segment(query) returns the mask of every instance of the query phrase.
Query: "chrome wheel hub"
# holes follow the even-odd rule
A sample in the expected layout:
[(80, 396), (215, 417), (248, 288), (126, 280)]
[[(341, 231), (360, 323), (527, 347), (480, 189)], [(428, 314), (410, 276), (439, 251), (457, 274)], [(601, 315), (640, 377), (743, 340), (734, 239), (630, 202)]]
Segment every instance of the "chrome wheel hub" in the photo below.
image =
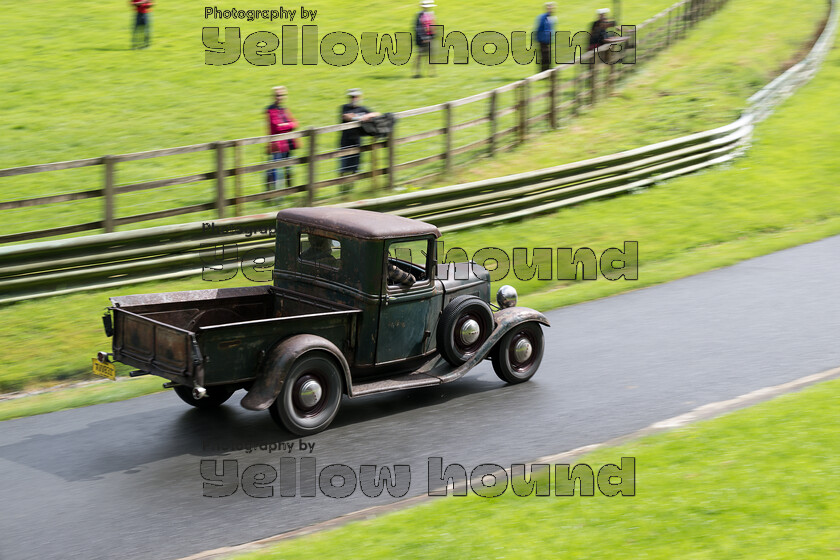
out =
[(473, 319), (468, 319), (462, 324), (459, 332), (459, 336), (462, 342), (466, 345), (470, 345), (476, 342), (480, 336), (480, 327), (477, 321)]
[(513, 350), (513, 355), (517, 363), (523, 363), (528, 361), (533, 352), (533, 347), (530, 341), (525, 338), (520, 338), (515, 344)]
[(299, 391), (299, 400), (302, 406), (306, 408), (311, 408), (318, 404), (323, 394), (323, 389), (319, 382), (310, 378), (301, 384)]

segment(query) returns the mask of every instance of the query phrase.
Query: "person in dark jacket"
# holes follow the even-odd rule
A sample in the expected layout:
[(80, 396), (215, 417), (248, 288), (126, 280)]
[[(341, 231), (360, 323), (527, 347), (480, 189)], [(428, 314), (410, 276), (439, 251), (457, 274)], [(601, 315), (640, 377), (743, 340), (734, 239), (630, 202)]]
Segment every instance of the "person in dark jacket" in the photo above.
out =
[[(289, 110), (285, 108), (285, 103), (287, 91), (284, 86), (273, 87), (274, 102), (266, 108), (268, 123), (268, 134), (272, 135), (290, 132), (298, 127), (298, 124)], [(268, 145), (268, 151), (273, 162), (289, 158), (292, 150), (296, 147), (296, 140), (279, 140), (272, 142)], [(277, 168), (267, 170), (267, 177), (266, 190), (276, 190)], [(292, 169), (286, 165), (281, 171), (285, 177), (286, 187), (292, 187)]]
[(610, 9), (604, 8), (597, 10), (598, 18), (593, 22), (590, 34), (590, 42), (589, 49), (592, 50), (597, 48), (605, 44), (608, 34), (607, 30), (611, 27), (615, 25), (615, 22), (607, 19), (607, 15)]
[[(354, 88), (347, 91), (349, 102), (342, 105), (340, 112), (340, 122), (363, 122), (380, 115), (361, 105), (362, 93), (360, 89)], [(339, 174), (342, 176), (351, 175), (357, 172), (359, 167), (361, 153), (340, 156)], [(361, 143), (361, 137), (362, 131), (360, 127), (356, 127), (341, 131), (340, 142), (340, 148), (360, 147)], [(345, 183), (342, 189), (342, 195), (352, 190), (352, 183)]]
[(416, 69), (415, 78), (421, 78), (421, 72), (420, 70), (422, 58), (426, 58), (429, 62), (430, 75), (434, 75), (434, 71), (430, 61), (432, 42), (434, 38), (434, 31), (432, 27), (435, 23), (434, 13), (430, 10), (437, 5), (431, 0), (423, 0), (421, 3), (421, 11), (416, 15), (414, 28), (415, 42), (418, 47), (418, 53), (416, 59)]
[[(130, 0), (131, 5), (135, 8), (136, 11), (132, 36), (132, 49), (145, 48), (150, 45), (151, 23), (151, 10), (154, 4), (151, 0)], [(142, 34), (142, 41), (140, 38)]]
[(538, 63), (540, 66), (540, 71), (544, 71), (552, 67), (552, 59), (551, 46), (554, 33), (554, 25), (555, 17), (552, 15), (555, 8), (555, 2), (547, 2), (545, 6), (546, 11), (537, 18), (535, 32), (536, 39), (539, 45), (539, 56)]

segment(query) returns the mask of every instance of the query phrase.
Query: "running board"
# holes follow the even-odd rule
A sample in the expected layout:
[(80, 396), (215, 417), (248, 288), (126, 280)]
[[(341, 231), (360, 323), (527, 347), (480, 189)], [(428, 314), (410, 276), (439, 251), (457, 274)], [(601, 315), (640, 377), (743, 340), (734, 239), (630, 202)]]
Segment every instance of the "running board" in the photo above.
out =
[(397, 390), (435, 385), (442, 383), (439, 378), (420, 373), (416, 372), (395, 377), (360, 383), (352, 385), (352, 396), (354, 397)]

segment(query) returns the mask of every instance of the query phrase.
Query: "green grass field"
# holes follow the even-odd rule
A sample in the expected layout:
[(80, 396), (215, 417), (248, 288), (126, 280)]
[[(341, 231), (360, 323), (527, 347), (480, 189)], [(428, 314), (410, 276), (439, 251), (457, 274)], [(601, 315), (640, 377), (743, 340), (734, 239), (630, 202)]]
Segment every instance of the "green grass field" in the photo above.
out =
[[(620, 91), (571, 121), (561, 131), (537, 137), (523, 148), (502, 155), (481, 165), (456, 169), (454, 180), (448, 177), (436, 184), (472, 181), (605, 155), (706, 130), (735, 121), (747, 107), (747, 99), (802, 56), (810, 46), (810, 40), (818, 30), (817, 23), (826, 16), (826, 2), (782, 5), (772, 0), (746, 2), (735, 0), (693, 30), (689, 38), (676, 44), (626, 82)], [(754, 29), (765, 29), (768, 33), (742, 33), (743, 28), (752, 28), (750, 22), (765, 16), (780, 16), (785, 25), (759, 24)]]
[[(369, 66), (360, 60), (349, 66), (253, 66), (244, 60), (222, 67), (204, 65), (201, 27), (233, 25), (241, 27), (243, 35), (266, 28), (279, 32), (280, 23), (203, 20), (204, 6), (191, 2), (158, 6), (153, 14), (155, 42), (150, 50), (128, 50), (128, 6), (83, 2), (67, 5), (33, 1), (15, 9), (0, 24), (0, 30), (16, 36), (21, 28), (38, 37), (39, 47), (23, 39), (7, 49), (12, 63), (0, 68), (6, 94), (0, 100), (0, 108), (15, 116), (0, 126), (0, 167), (91, 157), (265, 134), (263, 113), (272, 86), (282, 82), (289, 87), (289, 106), (304, 127), (334, 124), (347, 87), (360, 86), (366, 91), (365, 103), (376, 110), (395, 111), (442, 102), (504, 85), (534, 72), (535, 65), (520, 66), (511, 59), (499, 66), (451, 65), (439, 68), (436, 78), (411, 79), (412, 66)], [(656, 72), (631, 80), (610, 104), (615, 107), (600, 118), (565, 121), (566, 128), (538, 143), (439, 180), (446, 184), (478, 174), (485, 176), (505, 173), (523, 153), (541, 155), (534, 164), (544, 166), (693, 132), (725, 121), (742, 107), (745, 98), (781, 70), (812, 31), (825, 5), (812, 0), (813, 11), (771, 0), (732, 0), (723, 11), (690, 32), (677, 57), (652, 59)], [(382, 2), (366, 5), (366, 17), (358, 18), (353, 4), (342, 0), (320, 10), (316, 18), (320, 37), (334, 30), (394, 32), (408, 30), (415, 8), (412, 3), (396, 6)], [(542, 4), (504, 6), (504, 14), (472, 1), (437, 7), (437, 17), (447, 30), (461, 30), (469, 37), (482, 30), (529, 30)], [(0, 229), (2, 234), (94, 221), (102, 217), (102, 200), (93, 199), (8, 211)], [(3, 200), (100, 188), (103, 169), (93, 167), (3, 179)], [(202, 182), (118, 195), (116, 217), (212, 201), (215, 191), (214, 181)], [(118, 164), (116, 182), (121, 185), (210, 171), (213, 167), (212, 151)], [(588, 1), (560, 7), (558, 30), (585, 30), (598, 2)], [(664, 0), (646, 0), (623, 5), (622, 21), (638, 24), (672, 3)], [(441, 137), (399, 146), (399, 161), (441, 153)], [(400, 135), (440, 127), (440, 113), (401, 121)], [(126, 226), (122, 229), (213, 218), (209, 211)], [(455, 110), (456, 123), (482, 115), (487, 103), (475, 103)], [(243, 195), (263, 191), (263, 173), (244, 175)], [(457, 132), (455, 146), (485, 136), (485, 125)], [(440, 162), (406, 171), (397, 178), (402, 181), (440, 169)], [(264, 162), (263, 147), (255, 145), (244, 150), (244, 163)], [(319, 164), (316, 179), (331, 179), (337, 171), (335, 161)], [(320, 203), (333, 200), (338, 188), (330, 187), (318, 196)], [(368, 181), (358, 184), (354, 197), (372, 195)], [(263, 212), (265, 203), (246, 203), (245, 213)], [(456, 164), (470, 163), (477, 155), (473, 151), (457, 157)], [(293, 195), (275, 204), (302, 204), (302, 195)], [(762, 34), (743, 34), (744, 26), (773, 30)], [(500, 105), (513, 103), (514, 92), (501, 95)], [(515, 115), (507, 115), (499, 128), (513, 125)], [(319, 145), (323, 150), (335, 147), (329, 137)], [(228, 196), (233, 196), (233, 181), (227, 181)], [(305, 170), (300, 168), (296, 180), (303, 181)], [(631, 114), (641, 106), (642, 116)]]
[[(534, 73), (536, 65), (517, 65), (511, 57), (499, 66), (449, 64), (438, 68), (436, 78), (412, 79), (413, 66), (369, 65), (360, 58), (349, 66), (338, 67), (327, 64), (255, 66), (243, 59), (226, 66), (205, 65), (202, 27), (240, 27), (242, 39), (256, 31), (268, 30), (280, 35), (282, 25), (300, 25), (300, 20), (277, 22), (203, 19), (206, 2), (161, 3), (153, 11), (153, 46), (147, 50), (129, 50), (130, 9), (126, 2), (106, 3), (84, 0), (71, 4), (42, 1), (20, 3), (0, 20), (0, 34), (16, 37), (4, 52), (9, 63), (0, 68), (3, 91), (0, 110), (14, 116), (0, 124), (0, 168), (134, 152), (266, 134), (264, 109), (272, 100), (270, 87), (281, 84), (289, 87), (288, 105), (303, 127), (335, 124), (348, 87), (360, 87), (366, 92), (365, 104), (378, 111), (396, 111), (438, 103), (498, 87)], [(410, 31), (417, 8), (415, 1), (398, 4), (379, 0), (360, 6), (347, 0), (320, 5), (315, 20), (319, 38), (333, 31), (346, 31), (359, 38), (362, 32), (394, 33)], [(435, 10), (438, 23), (471, 37), (483, 30), (530, 30), (543, 3), (506, 5), (493, 10), (475, 1), (442, 4)], [(87, 168), (5, 179), (3, 200), (86, 190), (102, 185), (102, 168)], [(102, 201), (88, 200), (12, 211), (0, 226), (0, 234), (86, 222), (101, 214)], [(211, 181), (119, 195), (117, 217), (209, 201), (214, 189)], [(122, 164), (117, 168), (117, 185), (210, 171), (212, 151)], [(588, 0), (564, 7), (558, 25), (559, 30), (584, 31), (600, 3)], [(644, 0), (627, 5), (622, 16), (626, 22), (640, 22), (671, 4), (671, 0)], [(412, 159), (440, 151), (440, 138), (405, 146)], [(439, 127), (440, 115), (430, 115), (403, 125), (402, 133)], [(245, 195), (262, 191), (263, 173), (245, 175)], [(245, 148), (244, 163), (265, 162), (264, 146)], [(337, 167), (331, 160), (318, 167), (318, 179), (333, 178)], [(322, 148), (337, 148), (338, 135), (322, 139)], [(214, 4), (220, 9), (243, 7), (227, 1)], [(262, 211), (263, 206), (257, 203), (247, 205), (246, 212)], [(195, 213), (193, 221), (213, 216), (209, 213)], [(181, 217), (144, 224), (174, 223)]]
[(286, 541), (257, 552), (228, 556), (237, 560), (299, 559), (339, 557), (371, 560), (409, 556), (413, 558), (601, 558), (617, 555), (649, 559), (792, 558), (801, 559), (834, 558), (840, 551), (840, 503), (835, 497), (840, 478), (840, 456), (836, 453), (840, 428), (840, 381), (831, 381), (718, 418), (585, 455), (574, 462), (588, 464), (595, 470), (605, 464), (619, 464), (622, 457), (635, 457), (635, 496), (604, 497), (596, 488), (594, 497), (568, 496), (518, 497), (509, 489), (499, 498), (465, 497), (436, 498), (424, 504), (369, 520), (350, 523), (338, 529)]
[[(359, 87), (366, 90), (366, 102), (378, 109), (395, 111), (431, 104), (487, 90), (532, 74), (535, 66), (519, 66), (511, 60), (500, 66), (441, 66), (435, 79), (411, 80), (413, 67), (389, 65), (369, 66), (360, 60), (347, 67), (335, 67), (322, 62), (314, 66), (253, 66), (242, 59), (226, 67), (205, 66), (202, 27), (240, 26), (243, 36), (262, 29), (280, 33), (281, 25), (300, 25), (300, 20), (271, 23), (204, 19), (205, 2), (186, 0), (175, 3), (162, 2), (153, 9), (153, 46), (146, 50), (129, 50), (130, 9), (127, 3), (84, 0), (70, 4), (44, 0), (33, 0), (6, 11), (0, 25), (2, 35), (17, 38), (4, 48), (4, 64), (0, 74), (4, 90), (0, 108), (15, 118), (3, 121), (0, 145), (0, 167), (93, 157), (109, 153), (122, 153), (265, 134), (263, 110), (270, 101), (271, 87), (282, 83), (289, 88), (289, 106), (305, 126), (335, 124), (346, 88)], [(332, 31), (345, 31), (359, 37), (363, 31), (394, 32), (411, 30), (417, 3), (377, 0), (364, 4), (341, 0), (319, 5), (315, 22), (320, 38)], [(509, 4), (495, 8), (473, 1), (440, 4), (435, 11), (439, 23), (471, 36), (482, 30), (530, 30), (542, 7), (542, 2)], [(601, 3), (589, 0), (562, 7), (558, 25), (559, 29), (583, 30)], [(638, 23), (670, 5), (672, 0), (647, 0), (625, 3), (623, 18)], [(212, 3), (222, 10), (241, 6), (232, 1)]]

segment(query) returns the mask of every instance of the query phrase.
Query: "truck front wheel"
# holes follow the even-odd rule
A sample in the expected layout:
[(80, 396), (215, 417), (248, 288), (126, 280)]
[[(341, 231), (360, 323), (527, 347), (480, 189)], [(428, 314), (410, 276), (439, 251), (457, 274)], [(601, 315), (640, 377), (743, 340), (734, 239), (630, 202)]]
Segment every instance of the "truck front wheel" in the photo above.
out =
[(544, 337), (540, 325), (534, 322), (527, 322), (515, 327), (505, 334), (491, 353), (493, 369), (499, 378), (511, 384), (520, 383), (528, 380), (535, 374), (542, 360), (544, 349)]
[(225, 386), (212, 386), (206, 388), (207, 392), (203, 398), (197, 400), (193, 395), (192, 388), (182, 385), (174, 386), (175, 393), (185, 402), (190, 405), (200, 409), (210, 409), (219, 407), (231, 397), (236, 389)]
[(295, 361), (283, 382), (281, 393), (270, 408), (270, 413), (275, 422), (294, 434), (302, 436), (313, 434), (325, 430), (338, 414), (342, 395), (342, 374), (334, 358), (326, 351), (313, 351), (305, 354)]

